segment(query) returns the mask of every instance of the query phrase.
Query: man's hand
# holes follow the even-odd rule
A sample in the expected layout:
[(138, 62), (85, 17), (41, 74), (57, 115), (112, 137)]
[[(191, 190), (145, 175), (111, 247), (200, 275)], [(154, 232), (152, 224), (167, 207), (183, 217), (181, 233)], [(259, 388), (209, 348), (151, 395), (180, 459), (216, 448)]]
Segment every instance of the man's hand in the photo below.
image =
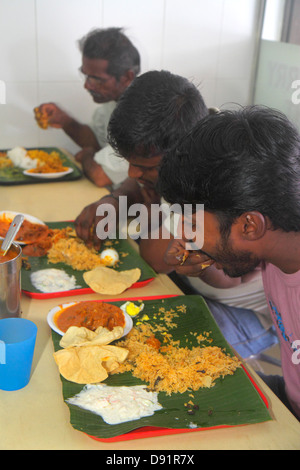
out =
[(170, 242), (168, 247), (165, 253), (164, 260), (166, 264), (173, 267), (178, 274), (187, 276), (198, 277), (202, 274), (203, 271), (214, 263), (214, 261), (206, 256), (197, 251), (192, 251), (186, 250), (185, 245), (186, 247), (185, 241), (176, 239)]
[(50, 126), (50, 127), (62, 129), (80, 148), (91, 147), (97, 152), (100, 148), (99, 143), (93, 131), (88, 125), (82, 124), (60, 108), (54, 103), (43, 103), (38, 107), (34, 108), (35, 118), (39, 126), (45, 129)]
[[(100, 250), (102, 240), (106, 239), (112, 231), (116, 230), (119, 206), (118, 201), (112, 197), (107, 196), (85, 207), (76, 219), (75, 222), (75, 229), (78, 237), (82, 239), (89, 246), (93, 246), (96, 250)], [(106, 229), (107, 231), (103, 237), (99, 238), (96, 231), (98, 223), (102, 221), (105, 217), (107, 222)], [(110, 204), (110, 211), (98, 216), (96, 214), (98, 208), (100, 205), (104, 209), (104, 204)]]
[(68, 124), (72, 119), (67, 113), (60, 108), (54, 103), (44, 103), (35, 109), (35, 118), (38, 122), (37, 115), (42, 115), (40, 116), (47, 115), (47, 122), (48, 126), (56, 128), (62, 128)]

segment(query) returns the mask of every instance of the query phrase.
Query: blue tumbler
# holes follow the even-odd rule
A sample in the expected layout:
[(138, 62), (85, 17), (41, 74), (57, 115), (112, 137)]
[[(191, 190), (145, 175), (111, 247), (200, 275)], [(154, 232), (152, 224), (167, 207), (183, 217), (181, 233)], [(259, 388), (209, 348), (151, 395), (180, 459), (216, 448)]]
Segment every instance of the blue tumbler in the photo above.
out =
[(9, 391), (18, 390), (24, 387), (29, 383), (37, 333), (37, 327), (32, 321), (22, 318), (8, 318), (0, 320), (0, 389)]

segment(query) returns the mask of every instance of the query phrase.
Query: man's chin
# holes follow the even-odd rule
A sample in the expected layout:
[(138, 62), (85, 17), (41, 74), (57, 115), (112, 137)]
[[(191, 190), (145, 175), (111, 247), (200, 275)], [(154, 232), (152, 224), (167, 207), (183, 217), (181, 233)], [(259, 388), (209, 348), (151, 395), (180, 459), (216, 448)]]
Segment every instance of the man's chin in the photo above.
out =
[(103, 97), (104, 96), (95, 95), (90, 93), (90, 95), (95, 103), (100, 104), (107, 102), (108, 100)]
[(94, 102), (98, 104), (102, 104), (106, 102), (108, 101), (102, 98), (94, 97), (92, 97)]
[(223, 272), (228, 276), (232, 278), (238, 278), (250, 273), (251, 271), (255, 269), (256, 266), (254, 266), (250, 268), (242, 268), (238, 269), (228, 268), (223, 268)]

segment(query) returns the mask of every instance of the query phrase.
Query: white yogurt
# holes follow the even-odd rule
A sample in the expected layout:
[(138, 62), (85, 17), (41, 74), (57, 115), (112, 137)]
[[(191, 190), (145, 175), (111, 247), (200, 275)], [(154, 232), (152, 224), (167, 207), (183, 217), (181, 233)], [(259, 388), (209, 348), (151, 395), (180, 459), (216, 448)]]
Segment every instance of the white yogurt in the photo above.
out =
[(134, 420), (153, 415), (155, 411), (162, 409), (162, 407), (158, 402), (158, 396), (156, 392), (147, 391), (145, 386), (133, 386), (129, 387), (125, 386), (116, 387), (108, 386), (105, 384), (99, 384), (95, 385), (86, 385), (80, 393), (66, 401), (69, 403), (90, 411), (102, 417), (105, 422), (112, 425)]
[(74, 276), (69, 276), (64, 270), (54, 269), (44, 269), (32, 273), (30, 277), (32, 285), (38, 290), (44, 293), (50, 293), (55, 292), (66, 291), (82, 287), (76, 285), (76, 280)]

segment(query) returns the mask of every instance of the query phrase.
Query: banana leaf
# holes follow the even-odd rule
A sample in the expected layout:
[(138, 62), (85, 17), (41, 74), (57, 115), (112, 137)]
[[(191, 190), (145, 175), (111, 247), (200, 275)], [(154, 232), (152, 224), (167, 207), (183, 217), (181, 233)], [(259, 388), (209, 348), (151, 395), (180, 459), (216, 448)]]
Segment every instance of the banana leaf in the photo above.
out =
[[(72, 294), (76, 293), (80, 294), (83, 289), (89, 289), (88, 285), (84, 282), (83, 275), (84, 271), (78, 271), (63, 263), (54, 264), (49, 262), (47, 256), (39, 257), (32, 257), (28, 256), (28, 263), (24, 264), (21, 271), (21, 287), (23, 291), (33, 294), (38, 294), (42, 296), (41, 292), (35, 288), (31, 282), (30, 275), (34, 272), (39, 270), (52, 268), (64, 270), (69, 276), (74, 276), (76, 280), (76, 284), (82, 287), (72, 291)], [(126, 239), (117, 239), (103, 242), (103, 250), (109, 242), (109, 248), (115, 248), (118, 253), (119, 253), (120, 261), (115, 269), (119, 271), (127, 270), (135, 268), (140, 268), (141, 272), (141, 276), (137, 284), (156, 277), (156, 273), (143, 259), (130, 244)], [(61, 229), (68, 226), (74, 227), (74, 223), (70, 222), (50, 222), (46, 224), (51, 228), (56, 228)], [(47, 297), (47, 293), (43, 296)], [(29, 264), (30, 269), (27, 268)]]
[[(223, 426), (232, 426), (263, 422), (271, 419), (269, 412), (263, 398), (251, 381), (243, 368), (238, 368), (233, 374), (218, 379), (212, 388), (203, 388), (192, 392), (192, 401), (197, 407), (192, 416), (188, 413), (186, 405), (191, 399), (191, 392), (167, 394), (159, 391), (158, 400), (164, 409), (155, 412), (152, 416), (114, 425), (110, 425), (103, 421), (101, 417), (71, 404), (67, 404), (70, 410), (70, 422), (74, 428), (96, 438), (107, 439), (122, 435), (144, 427), (176, 429), (199, 429)], [(188, 347), (199, 346), (194, 336), (208, 331), (213, 341), (210, 345), (222, 348), (232, 357), (234, 354), (214, 320), (203, 298), (199, 296), (178, 296), (167, 298), (145, 300), (143, 314), (149, 316), (149, 322), (164, 324), (164, 320), (156, 314), (161, 307), (169, 310), (185, 304), (187, 311), (175, 319), (177, 327), (170, 331), (174, 340), (180, 340), (180, 347)], [(140, 379), (133, 377), (130, 372), (108, 376), (104, 383), (111, 386), (124, 386), (140, 385), (144, 383)], [(61, 375), (63, 400), (74, 396), (82, 390), (84, 386), (65, 380)], [(60, 336), (52, 331), (52, 337), (55, 351), (59, 349)], [(118, 306), (125, 302), (110, 302)], [(139, 321), (140, 315), (134, 320)]]
[[(73, 181), (82, 178), (82, 172), (74, 162), (69, 158), (67, 154), (60, 149), (55, 147), (36, 147), (34, 148), (29, 148), (26, 150), (40, 150), (50, 153), (54, 151), (58, 153), (62, 162), (64, 166), (73, 168), (73, 172), (60, 178), (50, 179), (44, 179), (34, 178), (23, 174), (23, 169), (18, 167), (4, 168), (0, 169), (0, 185), (32, 184), (36, 184), (59, 181)], [(0, 150), (0, 152), (5, 152), (9, 149)]]

